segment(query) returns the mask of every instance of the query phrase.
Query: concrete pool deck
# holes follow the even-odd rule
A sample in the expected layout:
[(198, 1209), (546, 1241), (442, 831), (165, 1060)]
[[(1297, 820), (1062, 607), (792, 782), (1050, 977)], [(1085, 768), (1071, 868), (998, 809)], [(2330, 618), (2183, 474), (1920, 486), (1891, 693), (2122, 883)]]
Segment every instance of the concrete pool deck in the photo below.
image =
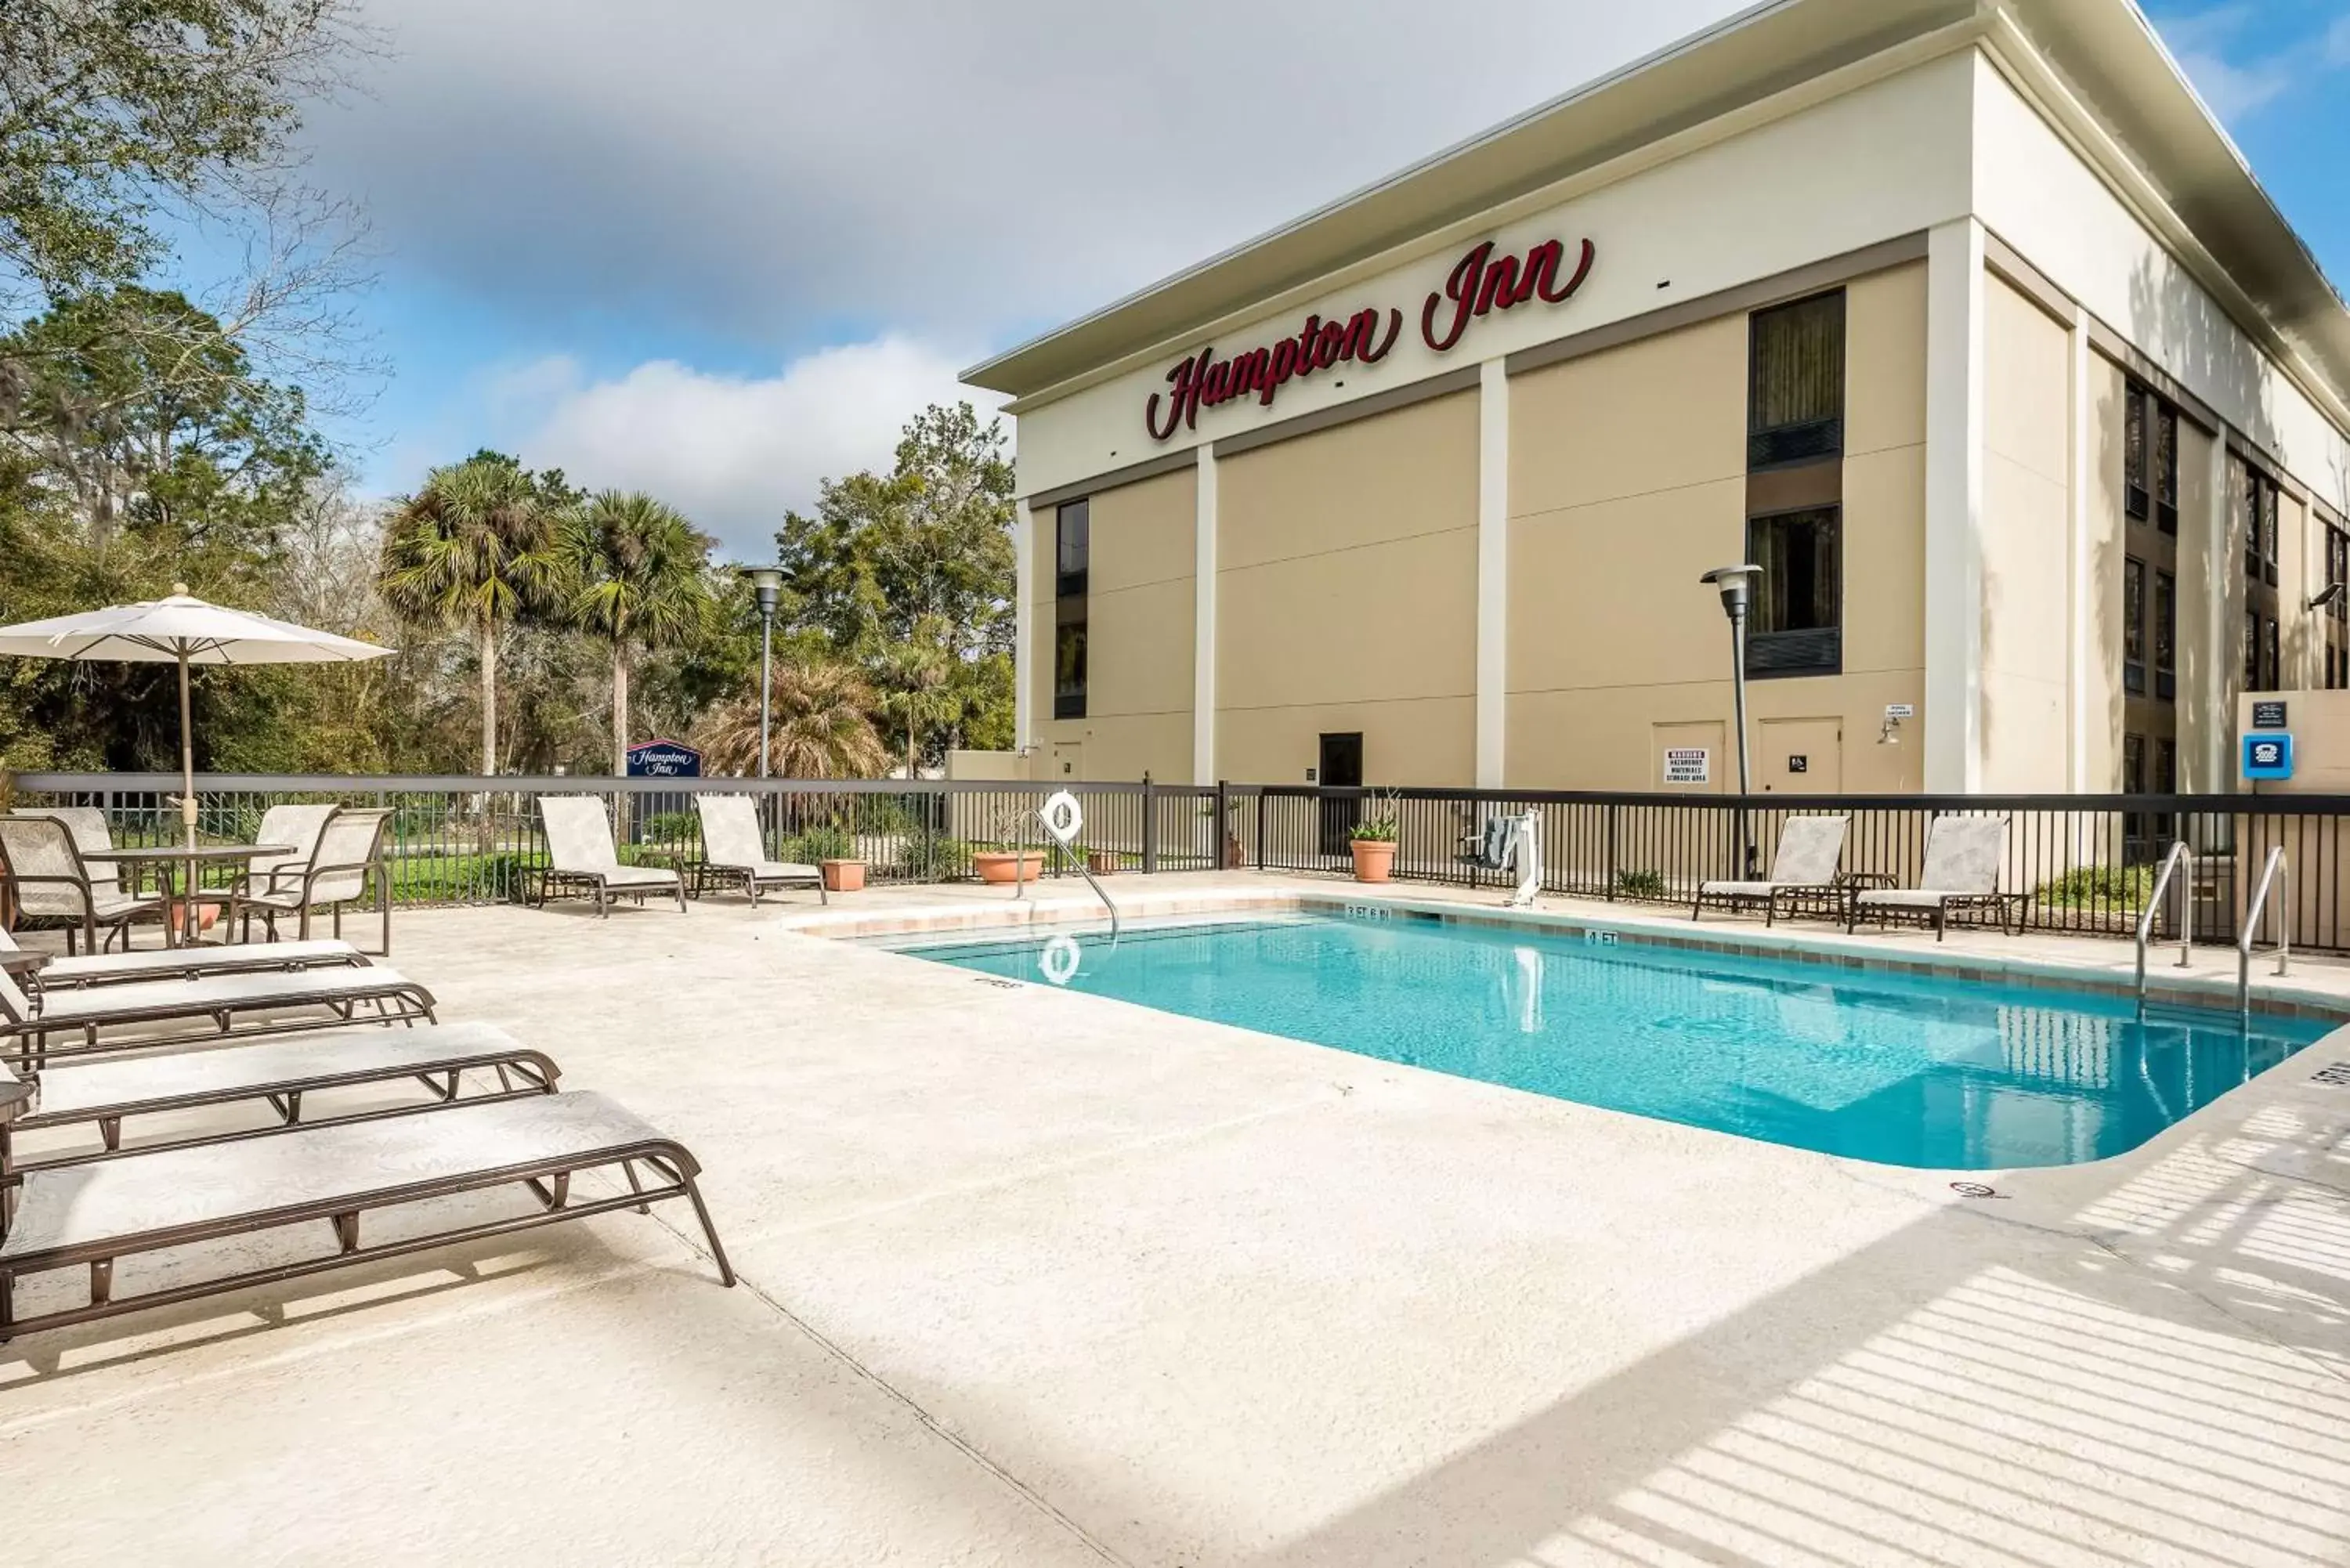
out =
[[(493, 1019), (687, 1143), (744, 1288), (721, 1290), (681, 1213), (623, 1215), (0, 1345), (0, 1463), (11, 1555), (30, 1562), (1062, 1563), (1368, 1568), (1388, 1564), (2310, 1564), (2350, 1563), (2350, 1088), (2315, 1081), (2350, 1045), (2325, 1041), (2132, 1154), (2090, 1166), (1990, 1177), (2001, 1197), (1961, 1199), (1942, 1175), (1870, 1166), (1579, 1106), (801, 935), (794, 927), (995, 913), (1007, 890), (931, 888), (674, 910), (461, 909), (401, 915), (396, 962), (436, 991), (445, 1017)], [(1137, 910), (1246, 898), (1453, 896), (1235, 874), (1115, 881)], [(2128, 944), (1961, 933), (1943, 950), (2129, 969)], [(2350, 1000), (2350, 964), (2296, 960), (2295, 987)], [(1599, 905), (1626, 929), (1687, 922)], [(1887, 947), (1933, 955), (1931, 936), (1893, 934)], [(1082, 912), (1067, 885), (1037, 902)], [(2233, 955), (2198, 958), (2232, 985)]]

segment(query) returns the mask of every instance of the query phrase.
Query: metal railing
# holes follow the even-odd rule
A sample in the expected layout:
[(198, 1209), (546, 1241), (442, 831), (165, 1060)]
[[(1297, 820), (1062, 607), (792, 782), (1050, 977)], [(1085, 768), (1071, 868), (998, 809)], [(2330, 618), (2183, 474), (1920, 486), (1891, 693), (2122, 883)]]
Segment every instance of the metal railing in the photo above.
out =
[[(1019, 826), (1055, 788), (1070, 788), (1084, 805), (1087, 843), (1118, 870), (1153, 872), (1245, 867), (1306, 874), (1345, 874), (1352, 866), (1348, 835), (1375, 798), (1396, 811), (1398, 879), (1504, 889), (1517, 878), (1475, 864), (1474, 842), (1489, 816), (1532, 813), (1538, 820), (1544, 894), (1617, 902), (1687, 905), (1702, 879), (1735, 877), (1740, 817), (1766, 867), (1787, 817), (1829, 811), (1847, 816), (1844, 871), (1915, 887), (1930, 824), (1945, 814), (1999, 815), (2008, 822), (2000, 888), (2022, 895), (2024, 929), (2230, 946), (2241, 931), (2255, 875), (2273, 848), (2290, 855), (2293, 941), (2304, 950), (2350, 952), (2344, 903), (2350, 796), (1752, 796), (1408, 788), (1392, 791), (1284, 784), (938, 781), (213, 775), (199, 776), (200, 825), (208, 835), (249, 840), (266, 805), (286, 800), (338, 800), (392, 808), (387, 852), (394, 899), (405, 905), (519, 899), (546, 859), (533, 802), (541, 794), (591, 794), (611, 800), (623, 857), (648, 863), (690, 861), (701, 854), (694, 795), (710, 790), (757, 796), (771, 852), (783, 860), (863, 859), (876, 884), (969, 879), (972, 851), (1036, 840)], [(164, 799), (179, 784), (171, 774), (28, 774), (15, 778), (16, 805), (84, 804), (103, 807), (123, 843), (155, 841), (177, 829)], [(2172, 845), (2189, 847), (2161, 900), (2154, 895)], [(1046, 876), (1074, 876), (1073, 862), (1051, 857)]]
[[(2166, 892), (2175, 885), (2179, 892), (2178, 912), (2173, 927), (2178, 937), (2179, 952), (2176, 967), (2186, 968), (2191, 963), (2191, 894), (2193, 853), (2187, 842), (2174, 842), (2164, 858), (2137, 923), (2136, 933), (2136, 991), (2140, 1012), (2144, 1011), (2147, 991), (2147, 951)], [(2182, 863), (2189, 867), (2188, 881), (2174, 881)]]
[[(2282, 846), (2272, 848), (2248, 904), (2238, 943), (2240, 1010), (2249, 1017), (2251, 955), (2263, 913), (2272, 914), (2276, 942), (2276, 977), (2288, 974), (2292, 935), (2291, 893), (2292, 880), (2284, 849)], [(2271, 905), (2271, 891), (2280, 886), (2284, 889), (2285, 902)]]

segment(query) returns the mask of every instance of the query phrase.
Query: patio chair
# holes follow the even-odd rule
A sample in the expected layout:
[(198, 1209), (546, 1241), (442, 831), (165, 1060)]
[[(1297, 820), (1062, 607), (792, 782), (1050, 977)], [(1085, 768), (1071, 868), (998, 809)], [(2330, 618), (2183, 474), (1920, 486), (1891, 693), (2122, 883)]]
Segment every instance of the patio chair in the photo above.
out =
[[(13, 1050), (19, 1062), (37, 1069), (53, 1058), (191, 1044), (203, 1040), (285, 1033), (335, 1023), (432, 1021), (434, 1003), (431, 992), (387, 966), (369, 965), (282, 972), (245, 972), (54, 989), (36, 985), (31, 993), (0, 971), (0, 1056)], [(210, 1024), (210, 1034), (142, 1027), (191, 1023)]]
[(590, 795), (540, 795), (536, 798), (551, 864), (540, 876), (538, 903), (542, 908), (551, 897), (592, 896), (599, 917), (608, 918), (608, 904), (615, 896), (633, 896), (640, 904), (647, 892), (672, 893), (681, 913), (687, 910), (683, 880), (673, 868), (622, 866), (616, 853), (608, 813), (603, 799)]
[[(88, 943), (90, 953), (101, 951), (101, 931), (109, 946), (118, 935), (127, 950), (130, 923), (144, 919), (162, 919), (165, 901), (161, 895), (138, 895), (122, 890), (118, 867), (103, 865), (94, 869), (83, 860), (84, 839), (65, 814), (44, 812), (0, 815), (0, 867), (13, 888), (19, 918), (65, 925), (68, 953), (74, 952), (77, 934)], [(98, 827), (103, 843), (103, 818)]]
[[(50, 958), (36, 972), (42, 988), (56, 989), (261, 971), (285, 971), (368, 964), (369, 955), (340, 940), (320, 940), (255, 944), (204, 945)], [(0, 931), (0, 954), (26, 950), (4, 931)]]
[[(15, 1186), (0, 1188), (0, 1339), (483, 1238), (494, 1237), (679, 1197), (691, 1201), (723, 1284), (735, 1280), (696, 1184), (701, 1167), (682, 1146), (612, 1101), (593, 1093), (559, 1093), (448, 1107), (432, 1114), (313, 1127), (266, 1137), (25, 1172)], [(120, 1298), (113, 1293), (117, 1260), (224, 1238), (330, 1225), (336, 1250), (287, 1260), (274, 1247), (259, 1261), (216, 1250), (201, 1259), (231, 1272), (154, 1285)], [(86, 1270), (87, 1302), (18, 1316), (14, 1288), (20, 1278), (66, 1270)], [(574, 1195), (573, 1177), (588, 1171), (618, 1171), (627, 1190)], [(429, 1199), (512, 1188), (522, 1203), (433, 1205)], [(385, 1238), (368, 1245), (361, 1230), (369, 1210), (402, 1210)]]
[(742, 885), (755, 909), (761, 887), (815, 886), (822, 902), (828, 902), (820, 868), (805, 864), (780, 862), (767, 857), (754, 800), (747, 795), (701, 794), (696, 798), (702, 828), (702, 857), (694, 867), (699, 878), (715, 878)]
[[(165, 1132), (126, 1152), (134, 1154), (274, 1134), (293, 1128), (428, 1111), (452, 1105), (556, 1092), (559, 1071), (552, 1060), (488, 1023), (464, 1023), (421, 1030), (321, 1032), (204, 1051), (58, 1066), (32, 1080), (19, 1079), (0, 1064), (0, 1094), (13, 1083), (29, 1085), (13, 1126), (0, 1112), (0, 1179), (15, 1172), (119, 1158), (125, 1119), (255, 1101), (265, 1101), (277, 1120), (255, 1128), (224, 1133)], [(388, 1085), (412, 1078), (421, 1083), (427, 1096), (384, 1108), (379, 1105), (324, 1116), (317, 1114), (316, 1096), (349, 1086)], [(16, 1136), (57, 1128), (95, 1127), (101, 1147), (23, 1157), (13, 1144)]]
[(336, 804), (280, 804), (267, 807), (251, 841), (258, 845), (286, 845), (287, 854), (256, 857), (249, 863), (247, 888), (254, 891), (284, 892), (298, 888), (302, 876), (311, 863), (327, 823), (341, 808)]
[(240, 895), (244, 937), (249, 942), (254, 914), (261, 914), (268, 940), (275, 940), (278, 915), (298, 916), (297, 939), (309, 940), (313, 910), (330, 909), (334, 936), (340, 938), (343, 909), (364, 900), (371, 884), (381, 919), (380, 954), (388, 956), (390, 950), (390, 903), (388, 876), (382, 861), (382, 843), (391, 814), (390, 808), (331, 808), (305, 865), (280, 868), (272, 886), (248, 885)]
[(1998, 915), (2002, 933), (2008, 931), (2011, 909), (2020, 914), (2024, 895), (1998, 891), (2005, 840), (2006, 818), (1988, 815), (1945, 815), (1935, 818), (1929, 826), (1918, 886), (1914, 888), (1872, 888), (1857, 892), (1851, 901), (1846, 930), (1852, 931), (1863, 919), (1876, 919), (1880, 924), (1901, 919), (1930, 921), (1940, 941), (1951, 913), (1991, 909)]
[(1845, 815), (1793, 816), (1784, 823), (1769, 879), (1758, 881), (1714, 880), (1701, 882), (1692, 904), (1691, 919), (1696, 922), (1706, 905), (1732, 909), (1763, 906), (1768, 925), (1773, 924), (1783, 900), (1833, 898), (1840, 895), (1839, 869), (1848, 820)]

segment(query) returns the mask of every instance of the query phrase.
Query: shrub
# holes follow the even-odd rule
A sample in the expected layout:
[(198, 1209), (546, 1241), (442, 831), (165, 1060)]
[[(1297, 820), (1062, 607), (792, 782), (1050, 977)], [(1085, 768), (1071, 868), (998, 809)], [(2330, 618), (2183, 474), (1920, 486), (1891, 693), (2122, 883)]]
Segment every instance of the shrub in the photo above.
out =
[(1616, 889), (1619, 897), (1636, 899), (1664, 900), (1667, 897), (1666, 884), (1662, 873), (1650, 869), (1638, 870), (1618, 870), (1616, 878)]
[(2151, 892), (2156, 867), (2148, 865), (2128, 867), (2101, 866), (2078, 867), (2038, 888), (2034, 900), (2043, 905), (2067, 908), (2116, 908), (2133, 909), (2142, 908)]
[(824, 860), (855, 858), (857, 852), (855, 841), (846, 830), (829, 824), (818, 824), (807, 827), (799, 834), (785, 839), (778, 846), (778, 859), (801, 864), (817, 864)]

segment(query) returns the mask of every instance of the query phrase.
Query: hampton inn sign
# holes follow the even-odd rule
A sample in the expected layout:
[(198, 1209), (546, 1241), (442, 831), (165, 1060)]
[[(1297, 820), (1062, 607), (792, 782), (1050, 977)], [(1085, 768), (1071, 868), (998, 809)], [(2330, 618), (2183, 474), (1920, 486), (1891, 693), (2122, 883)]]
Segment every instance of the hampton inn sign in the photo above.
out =
[[(1296, 335), (1222, 358), (1205, 346), (1168, 372), (1169, 392), (1150, 394), (1146, 406), (1146, 427), (1153, 439), (1165, 441), (1180, 429), (1196, 429), (1198, 412), (1253, 392), (1261, 407), (1271, 407), (1282, 385), (1347, 361), (1376, 364), (1388, 354), (1402, 328), (1403, 312), (1366, 307), (1343, 319), (1310, 314)], [(1534, 301), (1557, 306), (1574, 296), (1587, 277), (1596, 255), (1592, 240), (1581, 241), (1573, 270), (1565, 275), (1566, 248), (1554, 238), (1532, 246), (1523, 255), (1494, 256), (1492, 241), (1480, 243), (1459, 259), (1441, 291), (1429, 293), (1419, 315), (1420, 338), (1432, 352), (1445, 353), (1461, 340), (1472, 319)]]

